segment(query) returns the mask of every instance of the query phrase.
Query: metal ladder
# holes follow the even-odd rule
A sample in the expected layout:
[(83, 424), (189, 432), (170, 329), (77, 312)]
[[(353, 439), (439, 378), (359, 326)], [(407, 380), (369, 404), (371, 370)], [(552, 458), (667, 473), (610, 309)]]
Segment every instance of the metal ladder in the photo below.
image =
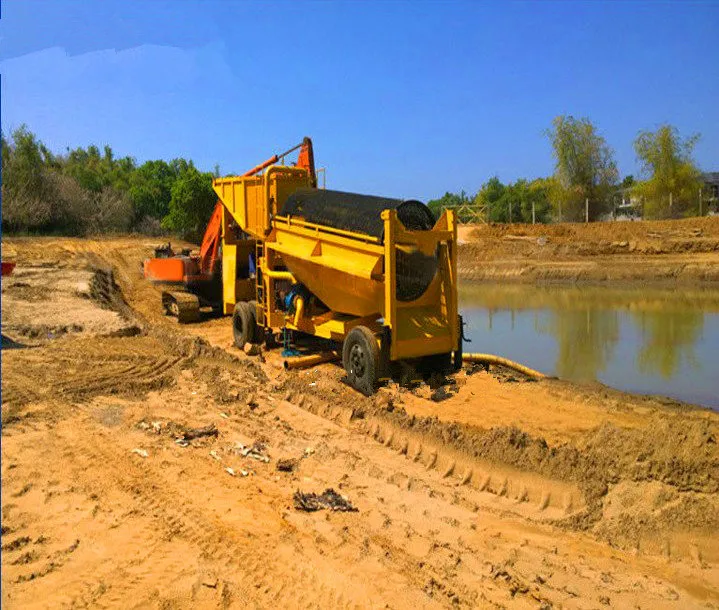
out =
[(256, 241), (255, 256), (255, 278), (256, 282), (257, 322), (261, 327), (265, 325), (265, 306), (266, 298), (260, 263), (264, 256), (264, 243), (260, 240)]

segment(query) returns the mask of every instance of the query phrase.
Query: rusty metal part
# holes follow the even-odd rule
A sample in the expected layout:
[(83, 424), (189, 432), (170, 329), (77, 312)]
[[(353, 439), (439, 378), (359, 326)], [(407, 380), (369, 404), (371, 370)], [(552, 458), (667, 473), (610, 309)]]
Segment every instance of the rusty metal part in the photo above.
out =
[(338, 351), (333, 350), (307, 356), (301, 356), (289, 358), (284, 360), (284, 369), (289, 370), (307, 368), (323, 363), (336, 361), (340, 359), (340, 355)]

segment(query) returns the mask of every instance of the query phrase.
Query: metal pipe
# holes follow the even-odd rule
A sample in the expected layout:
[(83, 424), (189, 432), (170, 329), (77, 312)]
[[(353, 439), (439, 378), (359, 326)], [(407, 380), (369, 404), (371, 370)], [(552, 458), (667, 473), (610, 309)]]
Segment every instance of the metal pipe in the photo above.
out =
[(305, 306), (304, 299), (300, 296), (298, 296), (295, 303), (295, 307), (294, 326), (299, 327), (300, 322), (304, 314), (304, 304)]
[(293, 283), (297, 283), (295, 277), (291, 272), (287, 271), (278, 271), (266, 269), (261, 269), (264, 276), (270, 279), (277, 280), (287, 280)]
[(242, 175), (242, 177), (250, 177), (276, 162), (280, 159), (277, 155), (273, 155), (273, 156), (264, 162), (256, 166)]
[(284, 360), (284, 368), (287, 370), (306, 368), (323, 363), (336, 361), (340, 359), (340, 355), (338, 351), (333, 350), (331, 351), (323, 352), (306, 356), (295, 357)]
[(290, 154), (301, 147), (304, 143), (301, 143), (278, 155), (276, 154), (264, 162), (256, 166), (242, 175), (242, 177), (249, 177), (255, 174), (276, 162), (281, 159)]
[(490, 365), (492, 364), (504, 366), (536, 379), (543, 379), (548, 377), (544, 374), (526, 366), (506, 358), (495, 355), (482, 353), (465, 353), (462, 358), (464, 362), (469, 362)]

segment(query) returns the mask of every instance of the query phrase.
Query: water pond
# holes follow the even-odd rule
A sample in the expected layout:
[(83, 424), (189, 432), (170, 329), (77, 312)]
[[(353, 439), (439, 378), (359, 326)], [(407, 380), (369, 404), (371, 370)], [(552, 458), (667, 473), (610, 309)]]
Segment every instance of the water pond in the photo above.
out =
[(552, 375), (575, 381), (598, 380), (612, 387), (631, 392), (662, 395), (719, 409), (719, 289), (679, 288), (621, 288), (597, 286), (537, 285), (466, 283), (459, 288), (460, 310), (466, 323), (465, 335), (473, 341), (463, 348), (468, 352), (487, 352), (505, 356)]

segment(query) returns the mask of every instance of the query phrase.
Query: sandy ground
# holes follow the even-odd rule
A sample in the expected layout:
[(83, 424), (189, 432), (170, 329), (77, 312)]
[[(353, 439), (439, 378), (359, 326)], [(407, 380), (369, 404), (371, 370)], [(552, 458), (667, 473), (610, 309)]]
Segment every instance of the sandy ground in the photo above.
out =
[[(251, 358), (233, 348), (228, 317), (181, 327), (160, 313), (159, 292), (140, 277), (139, 264), (154, 242), (130, 239), (4, 239), (3, 256), (17, 260), (17, 275), (3, 281), (3, 331), (17, 348), (2, 351), (2, 604), (4, 608), (85, 607), (189, 608), (244, 607), (532, 607), (719, 607), (719, 414), (662, 399), (632, 396), (597, 385), (580, 387), (557, 380), (532, 382), (506, 371), (466, 369), (440, 388), (387, 386), (372, 400), (358, 395), (341, 382), (342, 370), (331, 363), (308, 371), (284, 372), (277, 352)], [(292, 502), (295, 491), (319, 493), (331, 487), (357, 507), (357, 512), (299, 511)], [(215, 424), (218, 435), (177, 443), (186, 430)], [(257, 454), (242, 450), (259, 442)], [(290, 470), (277, 470), (285, 458)]]
[(719, 216), (681, 220), (557, 224), (549, 225), (484, 225), (460, 227), (458, 238), (460, 242), (458, 272), (464, 280), (534, 282), (539, 281), (634, 282), (679, 282), (684, 283), (719, 282)]

